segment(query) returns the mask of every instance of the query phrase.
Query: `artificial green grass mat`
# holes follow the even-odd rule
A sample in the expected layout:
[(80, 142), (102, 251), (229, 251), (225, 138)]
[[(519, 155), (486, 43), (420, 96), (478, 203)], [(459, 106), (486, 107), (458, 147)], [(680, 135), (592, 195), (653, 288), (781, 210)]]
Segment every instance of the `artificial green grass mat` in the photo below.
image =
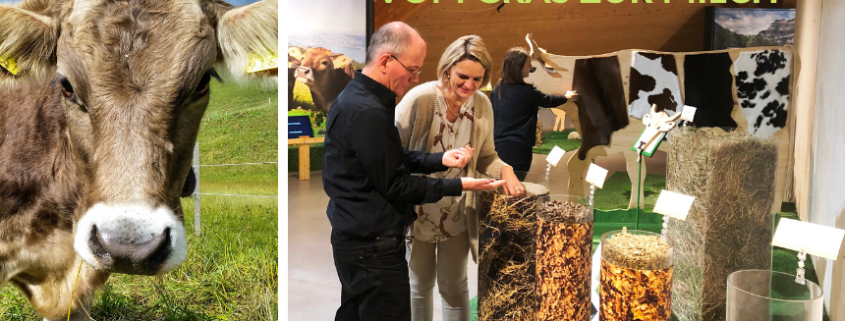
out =
[(543, 145), (532, 148), (534, 153), (543, 154), (549, 154), (555, 145), (567, 151), (570, 151), (578, 148), (581, 144), (581, 140), (570, 140), (566, 137), (575, 129), (568, 129), (558, 132), (552, 132), (546, 135), (543, 140)]
[[(603, 189), (596, 189), (595, 196), (595, 207), (602, 209), (627, 209), (632, 190), (631, 182), (629, 177), (626, 172), (615, 172), (605, 183)], [(659, 175), (647, 174), (643, 185), (644, 199), (642, 200), (644, 209), (653, 208), (661, 190), (665, 189), (665, 176)]]

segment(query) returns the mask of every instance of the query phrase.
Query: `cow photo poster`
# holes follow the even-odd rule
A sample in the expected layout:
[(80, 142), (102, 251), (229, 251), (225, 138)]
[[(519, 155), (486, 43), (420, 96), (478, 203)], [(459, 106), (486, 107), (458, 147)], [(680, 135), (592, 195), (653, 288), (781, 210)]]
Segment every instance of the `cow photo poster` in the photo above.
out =
[(332, 103), (353, 77), (355, 71), (363, 68), (365, 60), (367, 41), (371, 26), (371, 15), (372, 1), (362, 0), (311, 0), (307, 1), (292, 1), (288, 3), (288, 117), (307, 116), (311, 119), (313, 132), (312, 136), (324, 136), (325, 116)]

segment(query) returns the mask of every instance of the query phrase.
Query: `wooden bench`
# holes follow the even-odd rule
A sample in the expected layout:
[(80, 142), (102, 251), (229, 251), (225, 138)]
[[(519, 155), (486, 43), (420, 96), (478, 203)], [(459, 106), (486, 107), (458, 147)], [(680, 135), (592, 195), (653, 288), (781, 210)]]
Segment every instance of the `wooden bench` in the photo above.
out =
[(324, 143), (324, 137), (318, 137), (300, 136), (299, 138), (293, 139), (288, 139), (288, 146), (294, 145), (298, 146), (299, 162), (299, 180), (310, 180), (310, 145), (317, 143)]

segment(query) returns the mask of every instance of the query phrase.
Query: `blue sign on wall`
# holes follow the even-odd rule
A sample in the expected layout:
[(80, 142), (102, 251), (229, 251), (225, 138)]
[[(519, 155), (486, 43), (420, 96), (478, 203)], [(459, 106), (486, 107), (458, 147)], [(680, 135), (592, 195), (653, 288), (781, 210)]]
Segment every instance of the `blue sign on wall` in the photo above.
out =
[(297, 138), (304, 136), (314, 137), (309, 116), (288, 116), (288, 139), (292, 139)]

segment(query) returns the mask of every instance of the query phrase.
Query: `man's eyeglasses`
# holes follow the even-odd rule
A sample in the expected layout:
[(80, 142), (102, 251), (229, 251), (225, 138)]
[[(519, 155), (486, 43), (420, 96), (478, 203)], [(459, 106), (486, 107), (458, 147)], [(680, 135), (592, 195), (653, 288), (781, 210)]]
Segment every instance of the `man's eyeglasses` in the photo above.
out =
[(414, 76), (419, 76), (422, 70), (420, 69), (415, 69), (417, 70), (411, 69), (409, 68), (402, 63), (395, 55), (391, 54), (390, 56), (398, 62), (410, 73)]

